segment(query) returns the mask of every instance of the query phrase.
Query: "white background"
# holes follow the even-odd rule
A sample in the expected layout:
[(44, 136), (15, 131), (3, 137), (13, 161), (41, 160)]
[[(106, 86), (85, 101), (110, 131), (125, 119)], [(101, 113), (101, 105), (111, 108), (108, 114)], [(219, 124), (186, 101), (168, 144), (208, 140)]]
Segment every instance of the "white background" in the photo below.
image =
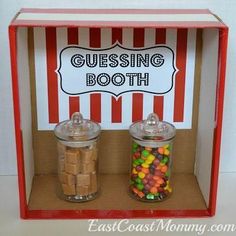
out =
[(221, 154), (221, 172), (236, 172), (236, 161), (234, 147), (236, 144), (236, 82), (235, 74), (236, 56), (236, 47), (234, 46), (236, 41), (236, 21), (235, 17), (236, 9), (236, 1), (234, 0), (175, 0), (139, 0), (135, 1), (131, 0), (101, 0), (97, 1), (89, 0), (84, 1), (74, 0), (42, 0), (38, 1), (22, 0), (0, 0), (0, 86), (0, 136), (0, 175), (12, 175), (16, 174), (16, 165), (13, 116), (12, 99), (11, 85), (9, 52), (7, 27), (13, 17), (19, 9), (23, 7), (28, 8), (84, 8), (208, 8), (218, 15), (230, 28), (228, 53), (227, 74), (226, 83), (224, 113), (223, 132)]

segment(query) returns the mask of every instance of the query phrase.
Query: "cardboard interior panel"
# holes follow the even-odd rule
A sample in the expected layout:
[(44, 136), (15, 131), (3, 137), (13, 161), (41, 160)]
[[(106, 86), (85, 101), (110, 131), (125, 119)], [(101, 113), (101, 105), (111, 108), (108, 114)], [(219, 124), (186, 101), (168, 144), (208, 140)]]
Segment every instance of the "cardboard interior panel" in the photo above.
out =
[(18, 60), (19, 84), (20, 108), (20, 110), (24, 117), (22, 117), (21, 122), (23, 142), (23, 146), (25, 173), (26, 178), (25, 182), (26, 190), (26, 196), (29, 200), (34, 173), (34, 169), (33, 146), (32, 144), (33, 136), (31, 124), (32, 123), (31, 108), (31, 103), (30, 82), (29, 69), (28, 52), (27, 37), (28, 37), (27, 33), (27, 29), (22, 27), (18, 31), (17, 37), (18, 45)]
[[(177, 134), (175, 140), (173, 158), (174, 156), (173, 172), (180, 173), (193, 173), (194, 169), (196, 145), (196, 139), (198, 119), (198, 111), (199, 93), (200, 77), (199, 71), (201, 67), (201, 30), (198, 30), (197, 35), (196, 64), (194, 91), (193, 111), (192, 124), (192, 129), (177, 130)], [(108, 173), (112, 174), (117, 173), (127, 173), (129, 169), (129, 162), (131, 146), (131, 139), (128, 131), (121, 130), (111, 131), (111, 130), (102, 131), (99, 144), (99, 155), (100, 157), (99, 162), (101, 173)], [(32, 111), (33, 123), (32, 122), (33, 136), (33, 143), (35, 166), (35, 174), (56, 174), (57, 170), (57, 159), (56, 140), (52, 131), (38, 131), (37, 126), (36, 96), (35, 85), (35, 72), (31, 71), (31, 75)], [(31, 70), (35, 67), (34, 62), (34, 55), (33, 34), (32, 29), (29, 29), (28, 38), (29, 36), (29, 60), (31, 63)]]
[[(102, 204), (102, 209), (113, 209), (114, 203), (107, 200), (115, 198), (111, 196), (123, 195), (117, 198), (118, 199), (123, 196), (122, 201), (114, 205), (119, 209), (150, 209), (150, 207), (161, 209), (205, 209), (206, 206), (194, 174), (195, 159), (198, 122), (199, 96), (200, 90), (201, 71), (202, 49), (202, 31), (198, 30), (197, 35), (195, 75), (192, 126), (192, 130), (177, 130), (175, 141), (173, 157), (174, 157), (173, 166), (173, 171), (175, 174), (172, 179), (174, 191), (173, 196), (169, 199), (160, 204), (151, 204), (141, 203), (131, 199), (128, 195), (123, 193), (118, 186), (122, 186), (124, 192), (127, 192), (127, 172), (129, 171), (130, 163), (131, 138), (127, 130), (102, 131), (99, 143), (99, 162), (100, 172), (104, 174), (101, 180), (101, 187), (103, 191), (97, 200), (82, 204), (74, 204), (62, 201), (57, 197), (55, 189), (57, 182), (55, 174), (57, 173), (57, 160), (56, 139), (52, 131), (37, 131), (37, 124), (36, 94), (35, 85), (34, 44), (32, 38), (33, 32), (31, 28), (28, 31), (28, 39), (30, 74), (32, 126), (33, 154), (31, 157), (27, 156), (27, 159), (32, 160), (32, 156), (34, 160), (35, 175), (32, 187), (29, 205), (31, 209), (99, 209)], [(185, 195), (188, 196), (189, 201), (182, 201)], [(28, 169), (25, 174), (28, 175)], [(104, 202), (108, 203), (105, 206)]]
[(32, 188), (32, 192), (29, 204), (29, 209), (33, 210), (37, 209), (44, 210), (60, 210), (65, 209), (82, 210), (86, 209), (101, 210), (152, 210), (156, 209), (161, 210), (166, 210), (193, 209), (197, 210), (202, 209), (206, 209), (206, 205), (203, 198), (197, 182), (196, 177), (192, 174), (176, 174), (172, 176), (173, 192), (171, 196), (163, 202), (153, 203), (147, 203), (138, 201), (131, 198), (128, 194), (127, 188), (128, 186), (128, 176), (124, 174), (110, 175), (111, 174), (101, 175), (101, 193), (95, 200), (81, 203), (71, 203), (59, 199), (57, 195), (57, 176), (53, 175), (47, 175), (35, 176)]
[(219, 39), (219, 30), (215, 29), (209, 30), (203, 30), (203, 50), (201, 80), (200, 98), (199, 117), (198, 128), (197, 141), (196, 164), (196, 168), (195, 172), (202, 192), (206, 202), (208, 203), (209, 199), (211, 175), (212, 157), (213, 138), (215, 126), (215, 113), (217, 82), (218, 51)]

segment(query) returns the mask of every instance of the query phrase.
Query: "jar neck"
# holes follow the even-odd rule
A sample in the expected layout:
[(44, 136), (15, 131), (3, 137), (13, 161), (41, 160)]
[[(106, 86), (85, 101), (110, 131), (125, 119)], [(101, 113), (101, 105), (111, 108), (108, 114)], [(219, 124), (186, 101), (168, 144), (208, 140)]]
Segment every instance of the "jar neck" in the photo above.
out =
[(135, 139), (133, 136), (133, 141), (134, 141), (141, 146), (145, 147), (149, 147), (154, 148), (162, 147), (168, 144), (172, 144), (173, 140), (173, 138), (168, 140), (162, 141), (147, 140), (143, 141), (145, 140), (141, 140)]
[(79, 148), (89, 146), (91, 146), (97, 142), (98, 138), (94, 139), (86, 141), (68, 141), (60, 140), (58, 139), (59, 142), (66, 146), (73, 148)]

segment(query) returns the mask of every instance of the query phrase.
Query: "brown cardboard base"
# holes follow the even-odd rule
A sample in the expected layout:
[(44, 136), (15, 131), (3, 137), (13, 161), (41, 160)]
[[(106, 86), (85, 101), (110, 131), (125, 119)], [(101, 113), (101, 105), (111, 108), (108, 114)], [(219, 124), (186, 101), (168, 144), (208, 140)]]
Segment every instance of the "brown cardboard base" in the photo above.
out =
[(162, 202), (150, 203), (141, 202), (133, 199), (129, 196), (127, 190), (128, 177), (126, 174), (120, 175), (121, 174), (114, 175), (107, 174), (101, 176), (101, 191), (97, 199), (89, 202), (77, 203), (72, 203), (61, 200), (57, 197), (56, 191), (57, 181), (57, 176), (53, 175), (45, 175), (35, 176), (34, 179), (29, 204), (29, 210), (84, 210), (88, 209), (99, 210), (145, 210), (149, 209), (170, 210), (185, 210), (189, 209), (194, 210), (206, 210), (207, 208), (195, 177), (193, 174), (174, 174), (172, 180), (173, 193), (169, 198)]

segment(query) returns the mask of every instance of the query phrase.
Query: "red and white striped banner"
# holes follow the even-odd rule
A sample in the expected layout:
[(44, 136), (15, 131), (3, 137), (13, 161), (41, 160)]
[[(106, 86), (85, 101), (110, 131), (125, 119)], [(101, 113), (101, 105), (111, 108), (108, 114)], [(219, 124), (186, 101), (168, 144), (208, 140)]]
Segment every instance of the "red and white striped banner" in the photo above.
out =
[[(196, 29), (176, 29), (132, 28), (60, 28), (50, 27), (46, 28), (38, 27), (34, 27), (34, 34), (36, 90), (37, 110), (38, 130), (51, 130), (59, 122), (70, 118), (71, 114), (76, 111), (80, 111), (85, 118), (91, 119), (100, 123), (103, 129), (127, 129), (132, 122), (146, 118), (149, 113), (155, 112), (159, 115), (160, 119), (173, 123), (179, 129), (191, 129), (192, 117), (193, 96), (195, 61), (196, 39)], [(82, 47), (101, 48), (109, 47), (118, 41), (123, 47), (134, 48), (138, 48), (154, 46), (158, 44), (168, 46), (174, 51), (176, 64), (178, 71), (175, 76), (173, 88), (168, 93), (159, 96), (146, 93), (125, 93), (117, 99), (110, 94), (104, 93), (83, 94), (79, 96), (71, 96), (63, 92), (60, 87), (60, 80), (56, 71), (59, 64), (59, 54), (62, 49), (69, 45), (78, 45)]]

